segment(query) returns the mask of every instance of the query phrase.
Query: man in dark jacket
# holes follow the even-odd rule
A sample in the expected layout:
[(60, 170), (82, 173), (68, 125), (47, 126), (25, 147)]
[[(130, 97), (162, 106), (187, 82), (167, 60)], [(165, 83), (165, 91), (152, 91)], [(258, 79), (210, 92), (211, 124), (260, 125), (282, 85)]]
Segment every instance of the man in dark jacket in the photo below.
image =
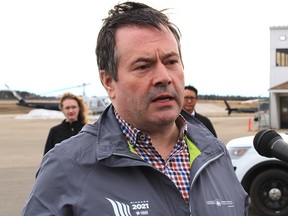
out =
[(194, 86), (188, 85), (189, 86), (185, 86), (184, 95), (184, 100), (182, 108), (188, 113), (191, 115), (192, 115), (205, 125), (211, 132), (216, 138), (217, 136), (217, 135), (212, 123), (209, 118), (196, 112), (195, 107), (197, 102), (198, 96), (198, 91)]
[(81, 216), (181, 216), (247, 216), (248, 198), (246, 193), (237, 178), (225, 145), (211, 134), (201, 123), (191, 116), (184, 118), (181, 114), (184, 92), (184, 73), (180, 47), (180, 33), (163, 12), (143, 4), (129, 1), (117, 5), (111, 10), (99, 33), (96, 50), (98, 67), (101, 81), (111, 99), (112, 103), (93, 125), (85, 125), (79, 134), (58, 144), (44, 156), (35, 184), (21, 215), (30, 216), (42, 215)]

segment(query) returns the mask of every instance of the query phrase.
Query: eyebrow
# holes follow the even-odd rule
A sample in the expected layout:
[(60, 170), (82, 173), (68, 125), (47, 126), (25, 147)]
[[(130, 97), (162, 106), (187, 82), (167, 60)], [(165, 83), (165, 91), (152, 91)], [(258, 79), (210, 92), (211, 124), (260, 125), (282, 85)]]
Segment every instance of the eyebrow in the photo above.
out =
[[(150, 57), (140, 57), (136, 59), (133, 63), (134, 65), (134, 63), (143, 62), (153, 62), (155, 61), (154, 58)], [(179, 54), (173, 51), (174, 52), (172, 52), (165, 54), (161, 59), (160, 57), (161, 61), (163, 58), (164, 60), (169, 58), (172, 57), (176, 56), (180, 58)]]
[(176, 56), (180, 58), (179, 54), (173, 51), (173, 52), (168, 53), (164, 55), (164, 59), (165, 59)]

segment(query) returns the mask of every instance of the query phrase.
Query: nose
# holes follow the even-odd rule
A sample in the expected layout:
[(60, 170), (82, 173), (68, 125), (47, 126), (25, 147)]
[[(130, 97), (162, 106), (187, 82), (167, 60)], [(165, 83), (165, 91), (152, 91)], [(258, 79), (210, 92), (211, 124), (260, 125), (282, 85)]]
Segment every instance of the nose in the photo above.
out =
[(168, 71), (167, 69), (160, 61), (155, 68), (154, 78), (153, 83), (153, 85), (166, 85), (171, 84), (172, 80), (170, 73), (169, 69)]

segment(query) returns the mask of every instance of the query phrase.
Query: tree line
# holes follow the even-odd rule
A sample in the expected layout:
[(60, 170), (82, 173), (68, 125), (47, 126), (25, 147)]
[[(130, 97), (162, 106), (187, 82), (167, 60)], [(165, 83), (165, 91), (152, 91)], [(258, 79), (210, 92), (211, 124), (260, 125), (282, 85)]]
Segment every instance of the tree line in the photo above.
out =
[[(213, 95), (198, 95), (198, 99), (203, 100), (238, 100), (240, 101), (245, 100), (249, 100), (257, 98), (259, 97), (257, 97), (249, 96), (251, 97), (243, 96), (239, 96), (241, 95), (236, 96), (230, 95), (223, 96), (219, 95), (215, 95), (211, 94)], [(37, 100), (37, 99), (42, 100), (48, 100), (59, 99), (55, 96), (41, 96), (34, 93), (32, 93), (25, 91), (15, 91), (24, 98), (28, 99), (32, 99)], [(15, 99), (11, 91), (5, 90), (0, 90), (0, 100), (11, 100)], [(262, 97), (259, 99), (269, 99), (266, 97)]]

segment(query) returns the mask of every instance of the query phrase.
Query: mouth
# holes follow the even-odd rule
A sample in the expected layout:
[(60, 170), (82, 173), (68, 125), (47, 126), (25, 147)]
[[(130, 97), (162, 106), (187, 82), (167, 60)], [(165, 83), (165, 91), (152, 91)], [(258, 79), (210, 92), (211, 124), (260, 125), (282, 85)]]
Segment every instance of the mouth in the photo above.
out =
[(163, 95), (165, 94), (161, 95), (160, 95), (156, 97), (151, 101), (154, 102), (165, 102), (174, 100), (174, 97), (168, 94)]

